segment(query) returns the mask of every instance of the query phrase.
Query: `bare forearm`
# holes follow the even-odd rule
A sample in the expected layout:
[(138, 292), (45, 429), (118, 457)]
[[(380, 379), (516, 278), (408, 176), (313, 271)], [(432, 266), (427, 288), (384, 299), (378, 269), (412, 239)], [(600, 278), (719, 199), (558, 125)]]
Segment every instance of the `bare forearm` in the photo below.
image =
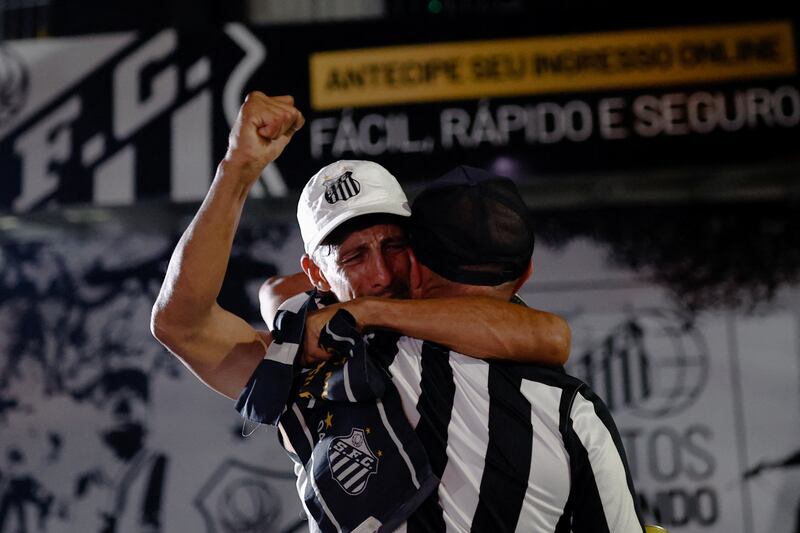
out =
[(447, 346), (456, 351), (478, 358), (507, 359), (519, 361), (552, 364), (562, 364), (568, 359), (570, 344), (570, 328), (563, 319), (553, 314), (490, 298), (467, 297), (414, 300), (396, 300), (380, 298), (363, 298), (344, 305), (353, 313), (361, 327), (374, 327), (393, 330), (408, 336), (430, 340)]
[(247, 96), (229, 136), (229, 143), (225, 158), (219, 166), (211, 188), (196, 216), (182, 237), (171, 259), (165, 281), (153, 312), (153, 320), (183, 326), (191, 326), (208, 317), (215, 305), (228, 263), (232, 242), (248, 192), (266, 165), (277, 158), (304, 121), (301, 113), (294, 106), (293, 98), (289, 96), (271, 97), (259, 92), (252, 92)]
[(237, 170), (230, 168), (223, 162), (219, 167), (210, 191), (195, 217), (181, 238), (171, 258), (165, 279), (153, 313), (161, 313), (166, 320), (182, 324), (193, 324), (206, 318), (215, 304), (226, 272), (232, 244), (249, 187), (238, 180)]
[(260, 92), (248, 94), (229, 136), (228, 151), (217, 172), (211, 187), (199, 211), (181, 238), (170, 260), (166, 276), (151, 315), (151, 331), (160, 342), (183, 361), (201, 380), (222, 394), (233, 398), (239, 392), (263, 356), (271, 340), (268, 334), (257, 331), (244, 320), (221, 308), (217, 302), (229, 259), (232, 244), (248, 192), (266, 165), (277, 158), (304, 121), (301, 113), (295, 107), (291, 96), (270, 97)]

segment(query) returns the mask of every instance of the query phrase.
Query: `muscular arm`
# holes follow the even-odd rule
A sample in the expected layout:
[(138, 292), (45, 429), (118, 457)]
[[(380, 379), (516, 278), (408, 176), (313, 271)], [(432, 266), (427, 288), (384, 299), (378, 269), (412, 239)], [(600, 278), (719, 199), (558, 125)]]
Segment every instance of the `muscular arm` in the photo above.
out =
[[(352, 313), (362, 329), (372, 327), (392, 330), (408, 336), (430, 340), (444, 345), (458, 352), (478, 358), (490, 358), (549, 364), (564, 364), (569, 356), (571, 337), (570, 329), (566, 321), (554, 314), (491, 298), (467, 296), (455, 298), (438, 298), (407, 300), (369, 297), (359, 298), (340, 305)], [(303, 272), (290, 275), (271, 278), (261, 286), (259, 293), (262, 316), (269, 327), (280, 304), (291, 296), (312, 289), (311, 284)], [(325, 359), (328, 355), (316, 345), (319, 332), (338, 306), (313, 312), (309, 317), (307, 332), (306, 354), (311, 360)]]
[(247, 191), (237, 182), (235, 171), (227, 172), (224, 162), (219, 168), (211, 188), (201, 208), (181, 238), (171, 258), (165, 279), (151, 317), (151, 328), (155, 337), (211, 388), (229, 397), (235, 397), (244, 384), (238, 377), (250, 374), (264, 354), (268, 337), (260, 334), (245, 321), (220, 307), (216, 301), (224, 277), (233, 238)]
[(218, 392), (231, 398), (236, 398), (263, 356), (271, 339), (269, 333), (255, 330), (247, 322), (220, 307), (216, 301), (223, 281), (234, 236), (248, 192), (266, 165), (280, 154), (296, 129), (302, 125), (302, 116), (294, 108), (290, 98), (271, 99), (260, 93), (250, 94), (242, 107), (231, 135), (228, 153), (218, 169), (211, 187), (200, 209), (180, 240), (171, 258), (165, 279), (151, 315), (151, 329), (155, 337), (193, 371), (199, 379)]
[(413, 337), (426, 339), (445, 345), (454, 350), (478, 358), (491, 358), (550, 364), (563, 364), (568, 358), (571, 338), (569, 326), (563, 319), (553, 314), (487, 297), (473, 296), (465, 296), (454, 298), (439, 298), (415, 300), (396, 300), (384, 298), (364, 297), (342, 305), (355, 316), (360, 328), (374, 327), (391, 330)]

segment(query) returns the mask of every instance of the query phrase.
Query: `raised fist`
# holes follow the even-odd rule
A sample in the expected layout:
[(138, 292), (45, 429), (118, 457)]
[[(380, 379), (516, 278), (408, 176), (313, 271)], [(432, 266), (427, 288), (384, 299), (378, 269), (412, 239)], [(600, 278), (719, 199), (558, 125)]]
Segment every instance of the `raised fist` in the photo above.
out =
[(305, 120), (302, 114), (294, 105), (293, 96), (277, 96), (271, 97), (261, 92), (256, 91), (248, 94), (240, 109), (235, 123), (230, 133), (228, 149), (225, 158), (226, 163), (238, 169), (242, 178), (248, 186), (255, 181), (267, 165), (278, 157), (291, 139), (292, 135), (303, 126)]

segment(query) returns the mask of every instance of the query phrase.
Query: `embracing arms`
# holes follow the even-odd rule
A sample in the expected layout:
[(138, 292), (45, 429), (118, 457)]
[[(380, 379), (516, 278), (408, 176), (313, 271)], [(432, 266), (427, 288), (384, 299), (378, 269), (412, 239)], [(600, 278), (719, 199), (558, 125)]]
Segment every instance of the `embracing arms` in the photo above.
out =
[(425, 339), (445, 345), (454, 350), (477, 358), (488, 359), (503, 359), (550, 364), (564, 364), (568, 358), (570, 346), (570, 330), (566, 321), (556, 315), (521, 305), (480, 296), (460, 296), (462, 297), (409, 300), (396, 300), (385, 298), (365, 297), (345, 304), (345, 308), (353, 314), (360, 327), (388, 329), (413, 337)]
[[(364, 297), (313, 312), (308, 317), (305, 348), (312, 361), (328, 357), (317, 345), (320, 330), (338, 308), (344, 308), (353, 314), (360, 328), (378, 328), (392, 330), (407, 336), (431, 340), (472, 357), (501, 359), (548, 364), (563, 364), (569, 356), (571, 337), (570, 328), (566, 321), (557, 315), (524, 306), (486, 297), (469, 297), (404, 300), (370, 297)], [(259, 294), (262, 316), (269, 328), (280, 303), (297, 293), (313, 288), (303, 273), (270, 278), (261, 287)]]

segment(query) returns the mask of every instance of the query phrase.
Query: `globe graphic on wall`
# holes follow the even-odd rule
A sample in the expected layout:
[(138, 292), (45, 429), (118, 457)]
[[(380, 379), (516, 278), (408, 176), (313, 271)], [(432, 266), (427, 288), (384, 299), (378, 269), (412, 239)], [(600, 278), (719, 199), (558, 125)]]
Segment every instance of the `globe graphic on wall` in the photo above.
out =
[(19, 56), (7, 45), (0, 45), (0, 126), (17, 114), (24, 104), (28, 91), (29, 76), (24, 64)]
[(280, 516), (280, 499), (273, 489), (265, 482), (255, 479), (243, 479), (229, 484), (225, 489), (218, 503), (217, 510), (217, 516), (220, 524), (225, 533), (248, 533), (254, 531), (272, 531)]
[(680, 314), (666, 309), (648, 309), (635, 311), (604, 334), (594, 338), (587, 347), (576, 352), (568, 367), (571, 373), (587, 382), (614, 412), (624, 411), (643, 418), (663, 417), (676, 414), (691, 406), (706, 386), (709, 370), (708, 350), (704, 338), (691, 321)]

